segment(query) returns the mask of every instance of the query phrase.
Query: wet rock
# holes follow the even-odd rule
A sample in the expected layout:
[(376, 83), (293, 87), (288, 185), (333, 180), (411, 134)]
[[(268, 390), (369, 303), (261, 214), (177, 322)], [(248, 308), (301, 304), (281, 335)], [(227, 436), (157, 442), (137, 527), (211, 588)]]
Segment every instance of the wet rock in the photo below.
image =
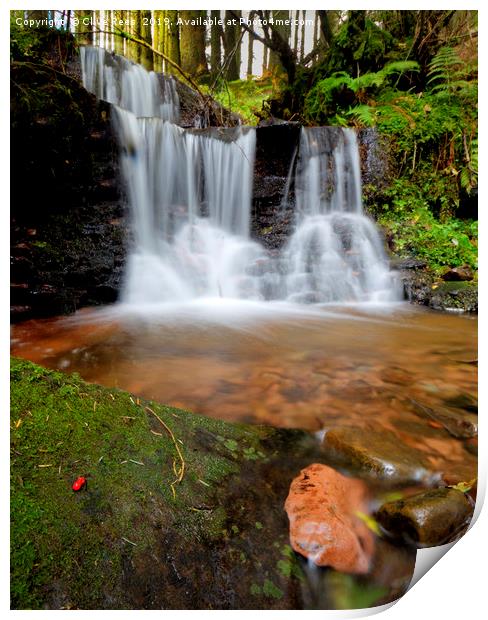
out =
[(432, 309), (454, 312), (478, 312), (478, 292), (476, 284), (464, 281), (457, 282), (444, 282), (435, 288), (429, 300), (429, 305)]
[(408, 498), (384, 504), (379, 510), (376, 517), (380, 524), (395, 537), (407, 540), (423, 547), (440, 545), (457, 539), (467, 526), (472, 516), (474, 506), (471, 500), (467, 495), (456, 489), (446, 487), (431, 490)]
[(398, 272), (404, 288), (405, 297), (412, 303), (427, 306), (435, 310), (453, 312), (469, 312), (476, 313), (478, 309), (478, 294), (476, 284), (468, 281), (445, 281), (439, 280), (430, 272), (420, 269), (403, 269)]
[(299, 476), (293, 480), (285, 505), (290, 522), (290, 535), (291, 545), (294, 550), (320, 566), (329, 566), (343, 572), (360, 574), (368, 571), (374, 548), (374, 541), (372, 533), (358, 517), (357, 512), (367, 513), (367, 487), (362, 481), (345, 477), (330, 467), (319, 464), (314, 464), (302, 470)]
[(470, 453), (477, 457), (478, 453), (478, 440), (477, 436), (472, 438), (466, 439), (464, 443), (465, 449)]
[(380, 374), (381, 379), (385, 382), (400, 385), (404, 385), (412, 381), (413, 377), (411, 373), (401, 368), (397, 367), (392, 367), (383, 369)]
[[(445, 404), (449, 407), (460, 408), (472, 413), (478, 414), (478, 404), (476, 399), (469, 394), (460, 394), (445, 400)], [(473, 363), (471, 360), (463, 363), (471, 364)]]
[(440, 424), (452, 435), (457, 438), (470, 438), (478, 436), (478, 418), (476, 414), (458, 409), (443, 407), (438, 407), (432, 408), (412, 399), (411, 402), (413, 403), (415, 412), (420, 416), (429, 418)]
[(404, 483), (424, 481), (429, 481), (434, 474), (427, 468), (423, 454), (403, 444), (394, 433), (365, 429), (344, 427), (329, 430), (324, 437), (323, 446), (339, 463), (350, 466), (367, 475), (394, 483)]
[(419, 260), (412, 258), (395, 258), (390, 261), (390, 265), (391, 269), (400, 270), (413, 270), (424, 269), (428, 264), (424, 261)]
[(443, 280), (448, 281), (468, 281), (473, 280), (473, 273), (469, 266), (465, 266), (461, 267), (456, 267), (447, 269), (441, 276)]

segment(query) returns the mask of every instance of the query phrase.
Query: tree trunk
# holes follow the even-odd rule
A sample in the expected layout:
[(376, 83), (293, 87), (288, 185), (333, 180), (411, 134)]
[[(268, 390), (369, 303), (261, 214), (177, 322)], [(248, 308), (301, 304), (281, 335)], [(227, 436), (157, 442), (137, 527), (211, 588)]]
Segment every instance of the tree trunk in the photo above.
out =
[(236, 19), (234, 15), (235, 11), (225, 11), (224, 46), (224, 62), (226, 63), (227, 67), (225, 74), (227, 81), (233, 81), (239, 79), (239, 68), (240, 62), (237, 51), (236, 46), (237, 39), (236, 38), (237, 27), (232, 24), (232, 20)]
[[(154, 19), (153, 36), (153, 47), (158, 51), (164, 52), (164, 45), (162, 46), (162, 39), (161, 35), (163, 34), (160, 24), (163, 23), (164, 15), (164, 11), (160, 10), (154, 10), (153, 15)], [(155, 72), (162, 72), (162, 59), (157, 54), (153, 54), (153, 68)]]
[(304, 58), (305, 52), (305, 26), (306, 14), (306, 10), (303, 10), (302, 13), (301, 37), (300, 48), (300, 62), (302, 62)]
[[(152, 14), (150, 10), (140, 11), (141, 18), (141, 39), (152, 46), (152, 39), (151, 24)], [(149, 71), (153, 70), (153, 54), (151, 50), (145, 46), (141, 46), (141, 64)]]
[(210, 68), (211, 74), (214, 78), (218, 73), (221, 66), (221, 48), (222, 26), (215, 22), (220, 19), (221, 15), (219, 10), (212, 10), (211, 13), (212, 24), (210, 28), (210, 42), (211, 46), (210, 63)]
[(241, 31), (241, 27), (239, 21), (242, 16), (242, 12), (243, 11), (239, 10), (232, 11), (236, 17), (237, 25), (233, 28), (235, 28), (235, 39), (237, 47), (235, 54), (235, 59), (237, 70), (237, 76), (236, 80), (240, 78), (241, 54), (241, 48), (242, 42), (240, 39)]
[(299, 17), (300, 11), (296, 9), (295, 14), (295, 18), (296, 22), (294, 28), (294, 33), (293, 50), (296, 56), (298, 57), (298, 43), (299, 21)]
[[(137, 10), (133, 11), (130, 11), (131, 15), (131, 34), (138, 38), (141, 38), (141, 12)], [(130, 48), (130, 58), (135, 62), (139, 63), (141, 59), (140, 48), (140, 44), (131, 41)]]
[(124, 11), (114, 11), (114, 17), (116, 21), (114, 28), (114, 50), (116, 54), (123, 55), (124, 53), (124, 40), (120, 32), (125, 31), (126, 27), (124, 23)]
[(247, 66), (247, 70), (246, 74), (248, 79), (251, 79), (253, 74), (253, 47), (254, 39), (250, 32), (249, 34), (248, 32), (248, 53)]
[(193, 76), (201, 76), (207, 73), (208, 71), (205, 53), (205, 26), (198, 23), (199, 18), (205, 18), (205, 11), (198, 10), (186, 11), (181, 10), (179, 13), (181, 29), (180, 32), (180, 43), (181, 67), (183, 71)]
[[(169, 24), (165, 27), (164, 42), (164, 52), (167, 57), (181, 67), (180, 40), (180, 28), (178, 24), (178, 10), (169, 10), (165, 12), (165, 17), (169, 20)], [(166, 64), (166, 73), (176, 73), (175, 69), (168, 64)]]
[[(272, 33), (282, 38), (287, 44), (289, 40), (291, 32), (291, 26), (285, 24), (277, 23), (277, 20), (282, 21), (289, 20), (289, 11), (277, 10), (272, 10), (274, 24), (271, 25)], [(271, 51), (270, 54), (268, 67), (271, 72), (277, 74), (284, 72), (284, 68), (279, 54), (275, 51)]]

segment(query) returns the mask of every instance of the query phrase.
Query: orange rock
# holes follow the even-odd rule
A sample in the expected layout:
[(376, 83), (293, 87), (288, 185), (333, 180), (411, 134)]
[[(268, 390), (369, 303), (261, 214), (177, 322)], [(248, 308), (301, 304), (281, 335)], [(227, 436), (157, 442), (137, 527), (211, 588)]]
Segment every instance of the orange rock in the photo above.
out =
[(374, 538), (372, 533), (357, 515), (358, 511), (367, 514), (367, 486), (360, 480), (345, 477), (330, 467), (320, 464), (313, 464), (302, 470), (299, 476), (293, 480), (285, 505), (290, 523), (290, 535), (291, 545), (294, 550), (310, 559), (319, 566), (329, 566), (341, 572), (361, 574), (368, 572), (371, 558), (374, 550)]

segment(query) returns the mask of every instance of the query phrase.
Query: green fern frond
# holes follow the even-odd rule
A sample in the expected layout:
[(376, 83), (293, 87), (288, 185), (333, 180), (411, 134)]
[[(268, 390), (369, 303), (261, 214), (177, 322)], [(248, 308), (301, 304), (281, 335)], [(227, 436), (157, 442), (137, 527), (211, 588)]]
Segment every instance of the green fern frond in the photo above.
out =
[(376, 125), (376, 117), (377, 111), (374, 107), (366, 105), (357, 105), (346, 114), (362, 125), (370, 127)]

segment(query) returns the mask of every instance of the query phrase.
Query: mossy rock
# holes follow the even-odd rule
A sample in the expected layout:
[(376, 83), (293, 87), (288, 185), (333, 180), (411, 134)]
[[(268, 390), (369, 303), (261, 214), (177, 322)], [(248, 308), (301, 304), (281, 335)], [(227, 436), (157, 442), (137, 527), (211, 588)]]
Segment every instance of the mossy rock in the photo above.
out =
[(428, 547), (440, 545), (457, 540), (465, 531), (472, 517), (474, 504), (468, 495), (454, 488), (444, 488), (432, 489), (425, 492), (408, 498), (386, 503), (381, 507), (376, 516), (379, 522), (390, 534), (398, 538), (403, 538), (413, 542), (420, 547)]

